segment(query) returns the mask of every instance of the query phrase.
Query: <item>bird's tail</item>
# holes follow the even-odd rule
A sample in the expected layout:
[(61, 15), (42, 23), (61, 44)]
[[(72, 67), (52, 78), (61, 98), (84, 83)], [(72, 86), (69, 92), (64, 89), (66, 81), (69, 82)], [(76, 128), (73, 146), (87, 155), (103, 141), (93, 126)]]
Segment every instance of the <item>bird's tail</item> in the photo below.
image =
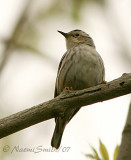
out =
[(56, 124), (53, 136), (51, 142), (51, 146), (56, 148), (57, 150), (59, 148), (61, 141), (64, 130), (67, 123), (67, 122), (64, 118), (58, 117), (56, 120)]

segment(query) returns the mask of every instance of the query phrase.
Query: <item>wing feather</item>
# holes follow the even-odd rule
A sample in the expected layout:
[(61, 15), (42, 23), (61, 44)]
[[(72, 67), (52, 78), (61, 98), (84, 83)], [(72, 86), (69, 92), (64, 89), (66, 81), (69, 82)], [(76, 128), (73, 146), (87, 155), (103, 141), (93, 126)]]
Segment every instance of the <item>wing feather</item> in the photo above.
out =
[(57, 74), (56, 83), (55, 84), (55, 88), (54, 97), (58, 96), (57, 85), (57, 80), (60, 69), (62, 65), (63, 60), (65, 57), (67, 53), (67, 51), (62, 57), (59, 64)]

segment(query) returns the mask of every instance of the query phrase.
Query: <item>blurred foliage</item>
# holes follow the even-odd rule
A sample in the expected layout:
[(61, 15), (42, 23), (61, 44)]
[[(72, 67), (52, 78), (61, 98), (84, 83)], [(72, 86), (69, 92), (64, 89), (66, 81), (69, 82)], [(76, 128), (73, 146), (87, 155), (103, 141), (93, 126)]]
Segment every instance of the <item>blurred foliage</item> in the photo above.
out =
[(34, 4), (35, 6), (36, 1), (34, 0), (28, 0), (24, 10), (23, 11), (15, 27), (11, 37), (6, 40), (2, 40), (5, 45), (5, 49), (2, 55), (3, 55), (2, 63), (0, 65), (0, 72), (1, 72), (7, 60), (9, 55), (10, 55), (9, 52), (12, 52), (12, 47), (14, 51), (14, 49), (25, 50), (42, 55), (50, 60), (54, 63), (51, 57), (47, 56), (49, 55), (41, 52), (38, 45), (40, 40), (42, 38), (39, 32), (39, 22), (44, 21), (47, 19), (51, 18), (51, 16), (62, 15), (67, 16), (73, 20), (78, 22), (79, 20), (80, 22), (81, 12), (84, 6), (89, 4), (90, 3), (96, 3), (102, 5), (100, 6), (104, 6), (105, 2), (105, 0), (71, 0), (73, 1), (67, 0), (53, 0), (48, 7), (45, 7), (45, 2), (40, 3), (31, 14), (30, 10), (31, 12)]
[(42, 7), (38, 13), (37, 19), (41, 19), (42, 20), (51, 16), (62, 15), (67, 15), (75, 21), (80, 21), (80, 17), (81, 17), (80, 15), (82, 10), (85, 5), (89, 5), (91, 3), (96, 3), (102, 6), (103, 7), (104, 7), (106, 0), (71, 0), (73, 1), (69, 0), (54, 0), (53, 2), (48, 9), (45, 10), (45, 6), (44, 8)]
[[(102, 142), (100, 139), (99, 142), (100, 148), (99, 146), (100, 157), (99, 155), (95, 148), (91, 146), (93, 153), (94, 154), (86, 154), (85, 156), (88, 158), (96, 160), (109, 160), (109, 155), (106, 147)], [(114, 151), (113, 160), (116, 160), (118, 153), (119, 146), (117, 145)]]
[(86, 1), (87, 2), (90, 0), (73, 0), (72, 9), (72, 18), (75, 20), (80, 20), (80, 13)]
[[(70, 19), (76, 22), (80, 22), (81, 18), (81, 13), (85, 6), (89, 6), (85, 9), (89, 9), (90, 4), (96, 4), (100, 6), (102, 7), (100, 8), (106, 8), (106, 0), (60, 0), (56, 0), (50, 1), (50, 2), (46, 7), (44, 1), (40, 1), (40, 5), (36, 6), (35, 5), (37, 1), (33, 0), (27, 0), (27, 4), (20, 17), (15, 27), (11, 37), (7, 40), (3, 41), (5, 45), (6, 49), (2, 55), (4, 56), (2, 64), (0, 64), (0, 71), (1, 71), (9, 54), (7, 53), (11, 51), (12, 51), (11, 48), (16, 49), (25, 50), (29, 51), (33, 53), (36, 53), (43, 56), (51, 61), (53, 61), (51, 57), (48, 56), (48, 53), (42, 53), (39, 49), (39, 43), (42, 38), (43, 38), (40, 33), (39, 27), (41, 21), (46, 23), (46, 20), (52, 18), (50, 17), (62, 16), (66, 16)], [(125, 53), (129, 57), (126, 51), (128, 49), (126, 48), (123, 49), (124, 53), (124, 57), (126, 58)], [(129, 61), (130, 57), (126, 59)], [(35, 10), (32, 8), (35, 6)], [(43, 24), (43, 28), (44, 30), (44, 26)]]
[(93, 2), (100, 4), (102, 7), (105, 3), (105, 0), (71, 0), (73, 1), (67, 0), (53, 0), (49, 7), (45, 8), (44, 4), (39, 6), (33, 14), (30, 14), (29, 10), (31, 10), (33, 5), (34, 3), (35, 5), (35, 1), (32, 1), (28, 0), (28, 1), (27, 5), (20, 18), (19, 21), (14, 29), (14, 33), (9, 41), (11, 43), (15, 46), (20, 49), (24, 49), (32, 51), (37, 53), (41, 53), (38, 48), (38, 44), (40, 39), (40, 35), (39, 30), (37, 27), (37, 26), (41, 20), (43, 21), (52, 16), (61, 15), (67, 15), (71, 17), (73, 21), (80, 21), (80, 17), (81, 9), (82, 11), (84, 5), (88, 5), (90, 3), (95, 3)]
[(72, 9), (71, 7), (72, 11), (72, 18), (75, 20), (80, 20), (80, 16), (81, 18), (80, 14), (82, 9), (83, 9), (84, 5), (88, 5), (90, 3), (96, 3), (102, 6), (103, 7), (105, 3), (105, 0), (73, 0), (72, 3), (73, 1), (72, 5)]

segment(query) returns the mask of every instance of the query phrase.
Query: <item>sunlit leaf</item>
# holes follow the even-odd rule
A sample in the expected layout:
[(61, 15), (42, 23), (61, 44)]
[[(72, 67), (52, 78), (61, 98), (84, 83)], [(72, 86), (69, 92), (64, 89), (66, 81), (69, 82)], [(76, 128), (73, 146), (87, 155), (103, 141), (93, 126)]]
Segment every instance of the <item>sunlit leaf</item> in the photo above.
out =
[(94, 154), (86, 154), (85, 156), (89, 158), (97, 160), (101, 160), (101, 159), (98, 154), (95, 148), (91, 146), (92, 149)]
[(114, 160), (118, 159), (117, 158), (119, 147), (118, 145), (117, 145), (114, 151)]
[(101, 159), (97, 159), (94, 155), (90, 154), (89, 154), (84, 155), (88, 158), (90, 158), (95, 160), (99, 160)]
[(99, 149), (103, 160), (109, 160), (109, 157), (108, 152), (105, 146), (101, 141), (102, 140), (99, 140), (100, 144), (100, 148)]
[(95, 148), (91, 146), (92, 149), (94, 153), (96, 158), (99, 160), (100, 160), (100, 158)]

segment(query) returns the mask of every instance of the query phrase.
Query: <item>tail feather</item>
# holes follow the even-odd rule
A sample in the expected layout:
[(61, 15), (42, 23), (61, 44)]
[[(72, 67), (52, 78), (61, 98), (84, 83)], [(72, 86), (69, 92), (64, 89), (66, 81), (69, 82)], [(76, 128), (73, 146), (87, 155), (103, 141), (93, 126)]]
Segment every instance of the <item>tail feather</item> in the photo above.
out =
[(67, 115), (62, 118), (63, 117), (57, 117), (56, 120), (56, 124), (54, 132), (51, 143), (51, 146), (56, 148), (57, 150), (59, 148), (61, 141), (64, 130), (66, 125), (72, 118), (79, 110), (81, 108), (76, 109), (72, 109), (74, 110), (70, 109), (68, 113), (65, 114)]
[(56, 148), (57, 150), (59, 148), (61, 141), (64, 130), (67, 122), (66, 122), (64, 118), (58, 117), (56, 120), (56, 124), (54, 132), (51, 143), (51, 146)]

